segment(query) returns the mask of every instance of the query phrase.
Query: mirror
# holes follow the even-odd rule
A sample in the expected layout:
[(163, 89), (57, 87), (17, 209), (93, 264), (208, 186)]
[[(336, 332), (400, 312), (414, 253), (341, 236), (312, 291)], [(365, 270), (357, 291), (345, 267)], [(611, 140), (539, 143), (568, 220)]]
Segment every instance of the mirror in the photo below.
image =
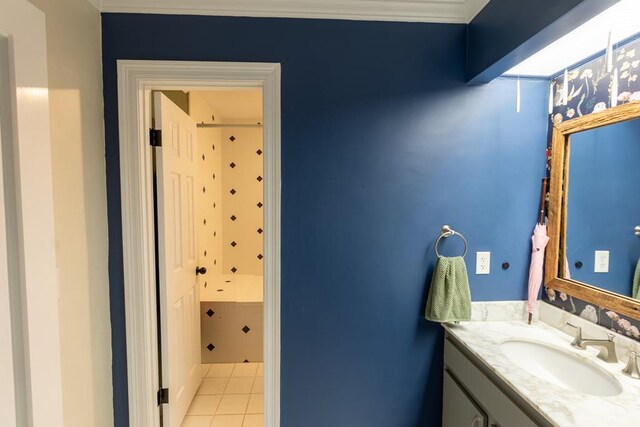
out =
[(629, 103), (554, 125), (553, 133), (551, 176), (548, 209), (548, 233), (550, 238), (545, 258), (545, 286), (640, 320), (640, 266), (637, 279), (635, 274), (640, 258), (640, 225), (640, 108), (640, 103)]
[(566, 245), (564, 249), (569, 266), (561, 271), (561, 277), (591, 284), (600, 288), (639, 300), (640, 274), (633, 280), (640, 256), (640, 236), (636, 236), (635, 227), (640, 225), (640, 118), (576, 133), (571, 136), (571, 150), (569, 164), (566, 234)]

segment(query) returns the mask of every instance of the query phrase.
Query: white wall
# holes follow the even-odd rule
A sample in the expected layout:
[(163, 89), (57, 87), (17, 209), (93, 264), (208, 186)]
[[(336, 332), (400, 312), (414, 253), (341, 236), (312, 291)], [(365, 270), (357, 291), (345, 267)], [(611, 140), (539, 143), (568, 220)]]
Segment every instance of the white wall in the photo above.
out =
[(52, 158), (56, 241), (60, 286), (60, 333), (65, 427), (86, 426), (113, 426), (113, 415), (111, 367), (111, 343), (109, 309), (105, 164), (102, 89), (100, 14), (87, 0), (29, 0), (46, 14)]

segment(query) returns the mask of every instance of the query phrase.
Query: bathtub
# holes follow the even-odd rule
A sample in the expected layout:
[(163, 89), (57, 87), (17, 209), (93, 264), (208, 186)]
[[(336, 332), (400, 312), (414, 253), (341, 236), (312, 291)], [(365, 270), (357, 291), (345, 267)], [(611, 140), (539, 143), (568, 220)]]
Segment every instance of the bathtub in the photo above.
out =
[(200, 297), (201, 302), (228, 302), (251, 303), (263, 302), (263, 276), (230, 274), (228, 275), (221, 275), (217, 278), (205, 288), (201, 286)]
[(263, 277), (251, 275), (234, 275), (221, 275), (209, 280), (207, 288), (201, 287), (200, 294), (201, 328), (201, 347), (202, 363), (220, 363), (263, 362)]

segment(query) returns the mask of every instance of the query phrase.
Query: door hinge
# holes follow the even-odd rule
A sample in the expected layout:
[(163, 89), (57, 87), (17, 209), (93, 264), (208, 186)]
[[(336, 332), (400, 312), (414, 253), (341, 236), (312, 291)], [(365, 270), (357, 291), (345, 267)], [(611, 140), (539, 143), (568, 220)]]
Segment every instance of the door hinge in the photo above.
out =
[(168, 388), (163, 388), (159, 390), (158, 391), (157, 395), (158, 399), (158, 405), (167, 404), (169, 403), (169, 392)]
[(162, 145), (162, 130), (150, 129), (150, 145), (153, 147), (161, 147)]

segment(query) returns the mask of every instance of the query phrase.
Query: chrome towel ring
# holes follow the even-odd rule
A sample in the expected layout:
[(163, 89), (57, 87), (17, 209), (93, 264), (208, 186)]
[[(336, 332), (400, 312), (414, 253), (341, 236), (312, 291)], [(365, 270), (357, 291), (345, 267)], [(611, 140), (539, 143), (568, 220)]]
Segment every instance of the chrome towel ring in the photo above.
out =
[(438, 251), (438, 245), (442, 238), (450, 237), (456, 235), (462, 239), (464, 243), (464, 251), (462, 255), (463, 258), (467, 254), (468, 246), (467, 241), (464, 236), (447, 225), (443, 225), (441, 228), (440, 235), (436, 241), (434, 247), (435, 245), (435, 251), (437, 256), (439, 257), (441, 256)]

